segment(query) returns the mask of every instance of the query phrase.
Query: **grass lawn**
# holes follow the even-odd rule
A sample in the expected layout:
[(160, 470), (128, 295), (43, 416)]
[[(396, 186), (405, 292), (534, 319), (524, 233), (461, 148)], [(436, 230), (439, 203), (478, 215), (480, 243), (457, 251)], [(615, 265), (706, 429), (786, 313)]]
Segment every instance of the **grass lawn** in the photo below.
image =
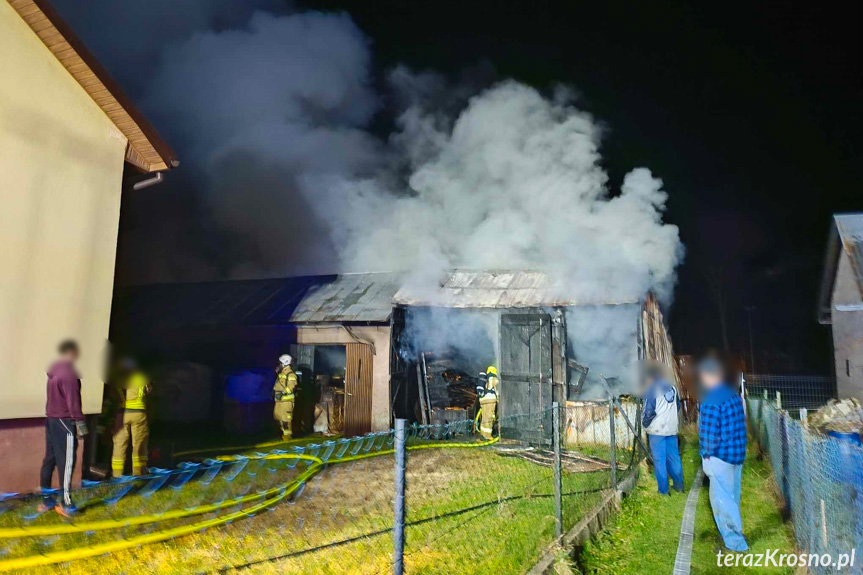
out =
[[(678, 543), (681, 522), (686, 500), (686, 495), (673, 494), (670, 498), (658, 495), (652, 473), (644, 468), (636, 489), (623, 503), (620, 512), (613, 520), (613, 524), (587, 545), (580, 559), (580, 566), (586, 575), (667, 575), (672, 572)], [(792, 553), (794, 548), (791, 524), (782, 522), (769, 464), (766, 460), (758, 461), (756, 444), (750, 444), (742, 482), (742, 490), (744, 530), (754, 552), (759, 553), (767, 549), (778, 548)], [(695, 575), (727, 573), (762, 573), (781, 574), (792, 573), (791, 568), (736, 568), (716, 567), (716, 548), (722, 544), (710, 511), (708, 486), (705, 482), (701, 491), (697, 508), (691, 572)], [(690, 487), (699, 463), (697, 436), (692, 428), (683, 431), (681, 452), (686, 490)]]
[[(643, 467), (636, 489), (625, 499), (618, 515), (612, 520), (612, 524), (585, 547), (580, 559), (580, 566), (584, 573), (600, 575), (667, 575), (672, 572), (679, 535), (679, 529), (685, 505), (686, 495), (673, 492), (671, 496), (662, 496), (657, 493), (655, 480), (647, 468)], [(685, 487), (688, 491), (699, 464), (697, 436), (689, 429), (682, 435), (681, 456), (683, 464)]]
[[(769, 549), (780, 549), (779, 553), (795, 553), (793, 530), (790, 522), (783, 522), (780, 511), (780, 505), (773, 480), (772, 470), (768, 458), (758, 459), (758, 444), (750, 443), (744, 468), (741, 491), (743, 525), (745, 535), (753, 553), (763, 553)], [(721, 545), (721, 539), (713, 521), (709, 503), (709, 493), (706, 485), (700, 494), (697, 510), (692, 560), (692, 575), (721, 573), (781, 575), (794, 573), (794, 569), (789, 567), (717, 567), (717, 552)]]
[[(333, 573), (369, 574), (390, 572), (394, 461), (391, 454), (364, 460), (331, 465), (310, 480), (299, 497), (259, 512), (255, 516), (167, 541), (96, 557), (31, 569), (29, 573), (59, 575), (89, 575), (234, 572), (236, 566), (251, 574)], [(417, 573), (479, 573), (520, 574), (532, 565), (554, 537), (552, 469), (493, 448), (423, 449), (409, 454), (407, 480), (406, 571)], [(76, 521), (152, 513), (196, 505), (239, 493), (253, 493), (276, 483), (287, 482), (304, 468), (302, 463), (295, 468), (259, 469), (253, 477), (240, 476), (228, 484), (218, 476), (206, 489), (191, 483), (177, 492), (159, 491), (148, 498), (129, 494), (114, 506), (94, 507)], [(137, 536), (218, 515), (214, 514), (101, 532), (1, 541), (0, 560)], [(598, 502), (609, 475), (607, 471), (563, 474), (565, 524), (571, 525)], [(4, 514), (5, 527), (20, 522), (20, 517)], [(28, 523), (35, 524), (58, 520), (52, 513)]]

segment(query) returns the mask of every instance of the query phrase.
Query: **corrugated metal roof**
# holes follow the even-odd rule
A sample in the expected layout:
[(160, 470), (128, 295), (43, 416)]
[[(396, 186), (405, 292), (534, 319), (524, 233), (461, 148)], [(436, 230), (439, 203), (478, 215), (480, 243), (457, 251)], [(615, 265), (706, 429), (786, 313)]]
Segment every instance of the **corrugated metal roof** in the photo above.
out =
[(354, 274), (296, 277), (274, 279), (168, 284), (132, 287), (119, 290), (115, 297), (112, 316), (120, 323), (140, 329), (168, 328), (184, 326), (235, 325), (280, 325), (315, 322), (388, 322), (392, 309), (392, 298), (400, 284), (400, 275), (387, 273)]
[(438, 288), (430, 289), (428, 285), (421, 285), (409, 282), (395, 293), (394, 302), (403, 305), (463, 308), (513, 308), (594, 305), (613, 305), (639, 303), (636, 300), (617, 301), (611, 298), (583, 301), (574, 298), (568, 294), (563, 283), (555, 280), (545, 272), (532, 270), (500, 270), (496, 271), (454, 270), (443, 278)]
[(379, 322), (388, 321), (393, 307), (392, 301), (401, 284), (403, 276), (395, 273), (356, 273), (339, 275), (334, 281), (311, 288), (305, 295), (291, 316), (291, 323), (333, 322), (340, 321)]
[(564, 296), (565, 290), (548, 275), (538, 271), (484, 271), (456, 270), (447, 274), (437, 286), (412, 281), (403, 273), (367, 273), (194, 283), (164, 284), (120, 289), (115, 295), (112, 316), (114, 324), (141, 330), (165, 329), (195, 326), (222, 326), (279, 325), (336, 322), (388, 323), (394, 304), (462, 308), (517, 308), (561, 306), (630, 304), (638, 301), (614, 301), (608, 298), (597, 301), (580, 301)]

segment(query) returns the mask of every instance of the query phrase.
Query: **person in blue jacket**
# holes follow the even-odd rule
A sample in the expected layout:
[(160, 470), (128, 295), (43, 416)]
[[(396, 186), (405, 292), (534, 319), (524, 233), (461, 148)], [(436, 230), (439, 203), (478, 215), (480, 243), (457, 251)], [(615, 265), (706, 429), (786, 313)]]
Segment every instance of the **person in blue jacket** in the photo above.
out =
[(644, 397), (644, 410), (642, 424), (647, 434), (654, 465), (654, 471), (659, 494), (669, 495), (669, 474), (676, 492), (684, 491), (683, 472), (678, 443), (678, 433), (679, 427), (678, 412), (680, 408), (680, 400), (678, 391), (671, 382), (665, 366), (657, 363), (649, 363), (644, 366), (644, 374), (646, 390)]
[(710, 480), (709, 496), (712, 510), (717, 527), (727, 548), (735, 552), (746, 552), (749, 547), (743, 535), (742, 521), (740, 509), (742, 469), (746, 454), (747, 436), (744, 407), (741, 397), (727, 385), (721, 363), (714, 359), (705, 359), (698, 365), (698, 373), (703, 396), (700, 407), (698, 428), (703, 471)]

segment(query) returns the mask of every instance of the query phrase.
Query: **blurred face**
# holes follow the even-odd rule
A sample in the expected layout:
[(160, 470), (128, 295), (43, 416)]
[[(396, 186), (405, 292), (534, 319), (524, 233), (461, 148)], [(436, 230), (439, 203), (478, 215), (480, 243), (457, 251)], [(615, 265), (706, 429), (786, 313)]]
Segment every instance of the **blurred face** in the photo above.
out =
[(646, 363), (642, 363), (638, 365), (638, 371), (635, 375), (637, 384), (636, 393), (639, 397), (645, 397), (645, 396), (653, 383), (655, 379), (655, 375)]
[(701, 381), (703, 388), (707, 390), (715, 388), (722, 384), (723, 379), (721, 373), (709, 372), (701, 372)]
[(64, 353), (60, 356), (68, 361), (73, 363), (77, 361), (79, 357), (80, 353), (76, 350), (69, 350)]
[(655, 376), (644, 374), (640, 380), (638, 392), (639, 392), (639, 396), (644, 397), (650, 389), (653, 384), (656, 380)]

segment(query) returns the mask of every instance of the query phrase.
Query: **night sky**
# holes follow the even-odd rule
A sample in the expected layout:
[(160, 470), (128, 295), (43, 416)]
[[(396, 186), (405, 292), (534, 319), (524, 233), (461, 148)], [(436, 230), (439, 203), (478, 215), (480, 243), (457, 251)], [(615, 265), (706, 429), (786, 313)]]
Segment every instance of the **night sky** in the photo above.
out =
[[(687, 251), (669, 316), (676, 352), (692, 354), (723, 347), (716, 293), (724, 294), (729, 349), (749, 355), (746, 306), (751, 309), (757, 371), (779, 373), (831, 373), (830, 330), (816, 323), (815, 307), (831, 213), (863, 210), (859, 150), (861, 141), (860, 8), (809, 2), (706, 3), (443, 1), (366, 0), (357, 2), (315, 1), (296, 3), (297, 9), (346, 10), (372, 42), (375, 69), (382, 75), (399, 62), (483, 84), (510, 77), (546, 91), (561, 83), (577, 88), (579, 106), (595, 115), (609, 130), (603, 141), (603, 156), (614, 190), (631, 167), (646, 165), (664, 181), (669, 198), (666, 220), (678, 226)], [(122, 243), (128, 232), (164, 217), (187, 222), (187, 235), (216, 260), (223, 254), (218, 237), (197, 220), (200, 212), (181, 175), (169, 174), (175, 183), (124, 202), (117, 281), (133, 277), (147, 254)], [(152, 70), (122, 28), (135, 22), (131, 18), (115, 26), (83, 0), (56, 0), (57, 8), (134, 100), (141, 97)], [(157, 127), (183, 158), (182, 140), (153, 118)], [(166, 12), (159, 27), (168, 35), (177, 20)], [(382, 113), (375, 127), (385, 134), (388, 118)]]

